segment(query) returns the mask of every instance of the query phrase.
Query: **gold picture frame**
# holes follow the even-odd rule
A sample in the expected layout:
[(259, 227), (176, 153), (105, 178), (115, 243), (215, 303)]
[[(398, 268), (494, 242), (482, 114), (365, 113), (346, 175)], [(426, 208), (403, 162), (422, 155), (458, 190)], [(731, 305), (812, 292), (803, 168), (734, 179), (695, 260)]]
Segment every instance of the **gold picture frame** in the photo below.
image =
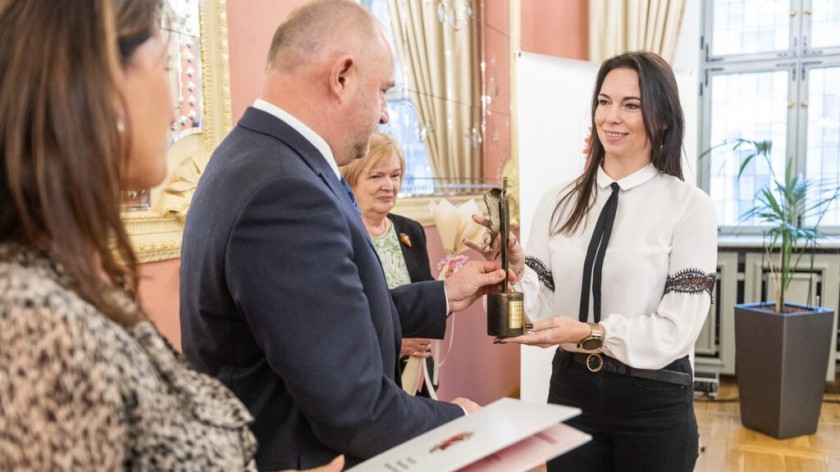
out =
[(202, 112), (203, 131), (185, 136), (179, 140), (167, 151), (168, 175), (163, 184), (151, 190), (151, 201), (149, 207), (141, 210), (127, 210), (123, 212), (123, 219), (140, 263), (166, 260), (179, 258), (185, 217), (198, 181), (213, 151), (231, 129), (231, 107), (229, 73), (229, 57), (226, 0), (197, 0), (199, 4), (200, 36), (200, 71), (202, 98)]

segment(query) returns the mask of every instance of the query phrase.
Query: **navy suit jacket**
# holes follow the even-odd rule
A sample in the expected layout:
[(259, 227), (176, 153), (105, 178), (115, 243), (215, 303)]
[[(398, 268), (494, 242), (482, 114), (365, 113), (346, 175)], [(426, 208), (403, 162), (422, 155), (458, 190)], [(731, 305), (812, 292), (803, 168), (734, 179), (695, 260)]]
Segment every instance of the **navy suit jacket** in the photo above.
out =
[(222, 381), (243, 401), (255, 417), (252, 428), (259, 442), (257, 461), (259, 469), (309, 468), (326, 463), (339, 453), (345, 454), (349, 465), (370, 457), (463, 414), (459, 406), (404, 394), (398, 384), (397, 361), (402, 336), (442, 338), (445, 330), (446, 301), (442, 282), (430, 281), (388, 290), (381, 265), (357, 211), (323, 156), (304, 137), (275, 116), (251, 107), (214, 153), (199, 183), (186, 220), (181, 259), (181, 326), (183, 351), (193, 367)]

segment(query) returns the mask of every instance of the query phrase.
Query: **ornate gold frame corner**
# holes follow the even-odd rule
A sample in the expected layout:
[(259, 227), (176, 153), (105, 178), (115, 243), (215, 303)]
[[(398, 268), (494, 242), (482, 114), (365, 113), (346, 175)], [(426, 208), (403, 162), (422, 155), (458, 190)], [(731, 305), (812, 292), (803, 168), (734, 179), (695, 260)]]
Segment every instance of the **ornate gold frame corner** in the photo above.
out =
[(231, 129), (231, 107), (229, 73), (229, 57), (226, 0), (200, 0), (201, 62), (204, 131), (182, 138), (166, 153), (170, 173), (162, 184), (151, 191), (151, 210), (124, 211), (123, 219), (140, 263), (159, 261), (179, 258), (185, 217), (199, 178), (203, 172), (213, 151)]

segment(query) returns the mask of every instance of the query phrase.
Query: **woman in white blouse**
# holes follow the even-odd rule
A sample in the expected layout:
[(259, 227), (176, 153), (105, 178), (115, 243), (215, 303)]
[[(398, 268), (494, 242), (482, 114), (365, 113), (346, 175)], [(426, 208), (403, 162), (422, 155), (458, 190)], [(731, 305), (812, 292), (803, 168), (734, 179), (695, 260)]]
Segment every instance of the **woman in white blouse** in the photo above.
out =
[(599, 69), (592, 105), (593, 134), (586, 172), (574, 181), (557, 186), (545, 193), (535, 214), (526, 251), (511, 237), (511, 269), (518, 277), (516, 287), (524, 293), (527, 317), (526, 334), (506, 341), (544, 347), (560, 345), (553, 360), (548, 402), (580, 407), (583, 413), (568, 423), (592, 435), (593, 441), (550, 462), (548, 470), (579, 471), (692, 471), (698, 454), (698, 429), (693, 409), (692, 350), (709, 310), (716, 269), (716, 217), (711, 199), (696, 187), (683, 181), (681, 166), (684, 124), (675, 78), (668, 64), (654, 53), (634, 52), (607, 59)]

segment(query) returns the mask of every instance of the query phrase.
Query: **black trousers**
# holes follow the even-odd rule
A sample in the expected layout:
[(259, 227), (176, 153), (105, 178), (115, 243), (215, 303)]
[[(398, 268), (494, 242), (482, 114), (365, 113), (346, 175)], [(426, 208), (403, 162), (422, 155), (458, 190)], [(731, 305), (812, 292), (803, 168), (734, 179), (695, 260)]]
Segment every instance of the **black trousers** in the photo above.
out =
[[(549, 462), (548, 472), (572, 471), (593, 472), (621, 471), (668, 472), (692, 472), (698, 455), (699, 435), (693, 407), (693, 389), (684, 386), (601, 371), (596, 373), (588, 371), (586, 367), (572, 361), (570, 354), (558, 349), (553, 361), (548, 402), (581, 408), (582, 414), (565, 423), (591, 435), (591, 441)], [(668, 365), (666, 369), (691, 374), (690, 361), (686, 357)]]

